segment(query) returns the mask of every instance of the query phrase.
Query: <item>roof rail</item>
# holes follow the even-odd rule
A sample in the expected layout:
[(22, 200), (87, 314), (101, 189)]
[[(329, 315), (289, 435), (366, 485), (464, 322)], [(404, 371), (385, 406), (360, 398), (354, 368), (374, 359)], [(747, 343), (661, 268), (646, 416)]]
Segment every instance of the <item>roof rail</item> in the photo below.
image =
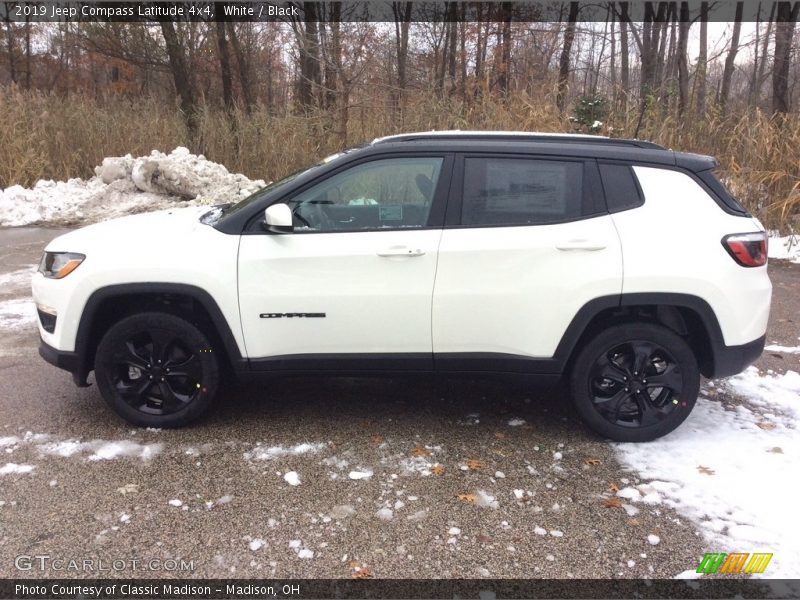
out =
[(603, 144), (665, 150), (666, 148), (658, 144), (643, 140), (616, 138), (611, 138), (604, 136), (581, 134), (510, 131), (472, 131), (451, 130), (447, 131), (438, 131), (420, 132), (399, 134), (376, 138), (371, 144), (420, 141), (461, 140), (531, 141), (536, 142), (565, 142)]

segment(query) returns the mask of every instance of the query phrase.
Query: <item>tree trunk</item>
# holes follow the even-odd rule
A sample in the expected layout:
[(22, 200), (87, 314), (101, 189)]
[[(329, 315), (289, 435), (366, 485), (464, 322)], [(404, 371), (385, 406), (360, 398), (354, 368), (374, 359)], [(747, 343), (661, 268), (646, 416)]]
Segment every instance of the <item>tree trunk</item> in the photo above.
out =
[(615, 28), (616, 22), (616, 16), (613, 10), (611, 10), (612, 5), (609, 3), (609, 18), (611, 19), (610, 34), (610, 82), (612, 93), (612, 106), (616, 108), (618, 104), (617, 73), (616, 64), (616, 32)]
[(620, 22), (621, 63), (620, 68), (620, 80), (621, 84), (624, 110), (628, 109), (628, 101), (630, 90), (629, 65), (628, 11), (628, 2), (620, 2), (621, 15), (619, 20)]
[[(216, 34), (223, 95), (223, 101), (225, 108), (229, 113), (233, 108), (232, 75), (231, 71), (230, 56), (226, 34), (226, 24), (223, 20), (216, 21)], [(216, 3), (215, 8), (218, 14), (222, 14), (222, 3)]]
[(740, 1), (736, 4), (735, 17), (730, 48), (725, 62), (720, 93), (718, 99), (720, 108), (724, 111), (729, 97), (731, 84), (735, 65), (735, 59), (738, 52), (739, 42), (743, 13), (744, 2)]
[(756, 90), (756, 101), (757, 103), (760, 96), (760, 90), (766, 79), (765, 72), (769, 47), (769, 43), (772, 32), (772, 24), (774, 20), (776, 8), (776, 3), (773, 1), (769, 18), (767, 22), (767, 29), (763, 41), (761, 56), (762, 56), (759, 68)]
[(180, 104), (190, 137), (195, 137), (198, 127), (198, 116), (195, 84), (190, 74), (191, 72), (183, 45), (179, 42), (174, 23), (170, 21), (161, 21), (160, 25), (165, 42), (169, 61), (170, 69), (176, 91), (180, 99)]
[(566, 106), (566, 95), (568, 87), (570, 70), (570, 57), (575, 35), (575, 30), (579, 9), (579, 2), (572, 1), (570, 5), (567, 24), (564, 34), (564, 40), (559, 63), (559, 70), (557, 94), (557, 106), (561, 114), (563, 114)]
[(800, 3), (778, 2), (775, 23), (775, 40), (773, 78), (773, 114), (784, 114), (790, 111), (790, 101), (788, 85), (791, 57), (791, 48), (794, 29), (800, 9)]
[(392, 104), (396, 122), (398, 117), (402, 118), (407, 80), (407, 66), (409, 31), (412, 12), (412, 2), (393, 2), (392, 7), (394, 15), (396, 62), (397, 75), (396, 88), (392, 94)]
[(301, 110), (306, 110), (315, 103), (317, 92), (321, 84), (321, 73), (319, 57), (319, 37), (317, 20), (317, 2), (303, 2), (304, 17), (303, 30), (300, 39), (300, 79), (298, 83), (298, 99)]
[(697, 101), (696, 107), (698, 116), (702, 118), (705, 114), (706, 92), (707, 84), (706, 80), (708, 56), (708, 24), (709, 6), (707, 1), (701, 2), (700, 17), (700, 44), (698, 61), (696, 73)]
[(31, 40), (31, 23), (30, 16), (26, 14), (25, 23), (25, 55), (26, 67), (25, 86), (26, 90), (31, 90), (32, 74)]
[(677, 57), (679, 100), (678, 110), (681, 117), (685, 114), (688, 108), (689, 98), (688, 47), (688, 40), (691, 23), (690, 22), (689, 3), (686, 1), (681, 1), (680, 8)]
[[(246, 114), (250, 115), (254, 103), (252, 83), (252, 79), (250, 73), (250, 63), (249, 59), (245, 54), (242, 47), (236, 30), (235, 23), (229, 22), (225, 24), (236, 56), (240, 82)], [(268, 104), (271, 104), (272, 78), (271, 73), (268, 78)]]
[(6, 26), (7, 51), (9, 59), (9, 74), (12, 83), (17, 83), (17, 75), (16, 62), (14, 48), (14, 33), (10, 19), (6, 19)]

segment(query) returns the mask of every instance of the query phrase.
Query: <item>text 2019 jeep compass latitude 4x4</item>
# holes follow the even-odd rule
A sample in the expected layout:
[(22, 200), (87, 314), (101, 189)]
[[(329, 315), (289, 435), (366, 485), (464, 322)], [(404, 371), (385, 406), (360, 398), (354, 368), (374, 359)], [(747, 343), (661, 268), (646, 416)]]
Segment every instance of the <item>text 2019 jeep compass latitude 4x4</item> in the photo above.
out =
[(71, 372), (81, 386), (92, 369), (102, 396), (122, 417), (137, 425), (169, 427), (187, 424), (206, 410), (217, 392), (223, 370), (242, 373), (500, 372), (555, 378), (568, 375), (575, 408), (589, 426), (609, 439), (646, 442), (674, 430), (691, 412), (699, 392), (699, 377), (729, 376), (742, 370), (762, 353), (770, 305), (765, 231), (713, 177), (714, 158), (670, 151), (652, 143), (585, 136), (516, 133), (443, 132), (390, 136), (342, 153), (266, 187), (239, 204), (142, 214), (97, 224), (63, 235), (49, 244), (33, 282), (43, 358)]

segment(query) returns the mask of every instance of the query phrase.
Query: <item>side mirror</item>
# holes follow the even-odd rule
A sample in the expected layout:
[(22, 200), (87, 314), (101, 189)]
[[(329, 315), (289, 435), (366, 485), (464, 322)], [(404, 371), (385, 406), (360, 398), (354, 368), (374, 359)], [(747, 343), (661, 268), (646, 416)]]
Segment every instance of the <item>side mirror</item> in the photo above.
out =
[(292, 212), (289, 206), (282, 203), (268, 206), (265, 211), (265, 228), (269, 231), (276, 233), (289, 233), (293, 232), (293, 219)]

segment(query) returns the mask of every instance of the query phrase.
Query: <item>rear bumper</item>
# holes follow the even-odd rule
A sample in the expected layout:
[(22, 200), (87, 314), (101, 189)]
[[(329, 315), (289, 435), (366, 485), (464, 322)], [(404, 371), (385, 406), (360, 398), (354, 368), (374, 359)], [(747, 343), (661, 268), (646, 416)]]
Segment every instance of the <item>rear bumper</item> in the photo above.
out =
[(64, 351), (56, 349), (49, 345), (40, 338), (39, 351), (40, 356), (47, 362), (54, 366), (72, 373), (73, 381), (80, 387), (86, 387), (89, 385), (86, 381), (88, 371), (81, 358), (76, 352)]
[(707, 378), (716, 378), (732, 376), (741, 372), (758, 359), (762, 353), (765, 345), (766, 334), (753, 341), (742, 345), (734, 346), (727, 346), (722, 343), (713, 343), (713, 373), (707, 374)]

